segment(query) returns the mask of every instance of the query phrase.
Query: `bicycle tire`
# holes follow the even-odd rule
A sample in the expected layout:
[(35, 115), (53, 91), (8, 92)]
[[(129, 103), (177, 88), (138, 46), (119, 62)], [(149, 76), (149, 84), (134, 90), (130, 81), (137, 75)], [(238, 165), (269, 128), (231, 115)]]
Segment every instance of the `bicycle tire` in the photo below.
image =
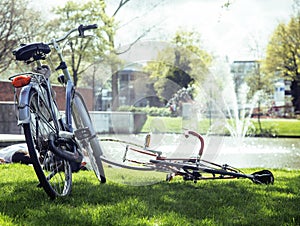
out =
[(24, 133), (30, 157), (36, 174), (39, 180), (39, 187), (42, 187), (51, 199), (54, 199), (58, 196), (65, 196), (70, 194), (72, 185), (72, 173), (70, 165), (68, 161), (62, 159), (49, 150), (48, 141), (49, 134), (55, 131), (52, 116), (50, 112), (51, 110), (41, 93), (33, 89), (30, 90), (28, 100), (28, 105), (30, 109), (30, 114), (31, 118), (30, 123), (24, 123), (23, 125)]
[(90, 133), (86, 138), (77, 139), (77, 142), (83, 151), (83, 153), (87, 152), (91, 164), (96, 176), (101, 183), (105, 183), (106, 181), (103, 164), (101, 158), (103, 154), (99, 141), (96, 134), (89, 114), (87, 108), (82, 97), (79, 92), (75, 92), (72, 102), (72, 114), (75, 124), (77, 130), (82, 129), (88, 128)]

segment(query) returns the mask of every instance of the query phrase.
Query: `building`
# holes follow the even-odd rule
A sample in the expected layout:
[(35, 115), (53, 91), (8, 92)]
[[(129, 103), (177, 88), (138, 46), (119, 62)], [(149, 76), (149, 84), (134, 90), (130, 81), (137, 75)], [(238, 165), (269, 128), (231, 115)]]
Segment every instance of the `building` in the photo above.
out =
[[(155, 91), (153, 82), (149, 79), (149, 74), (135, 68), (126, 68), (117, 72), (118, 79), (119, 95), (118, 97), (120, 106), (127, 106), (144, 107), (148, 106), (151, 107), (153, 106), (160, 107), (165, 105), (161, 102), (157, 96)], [(97, 110), (105, 111), (111, 109), (112, 101), (112, 91), (108, 88), (103, 88), (97, 98)], [(109, 87), (109, 85), (105, 86), (103, 87)], [(111, 83), (111, 80), (107, 81)]]
[[(0, 91), (1, 89), (0, 96), (0, 133), (9, 134), (19, 134), (23, 131), (21, 127), (17, 125), (17, 110), (14, 89), (10, 81), (0, 81)], [(59, 110), (65, 110), (65, 88), (61, 86), (52, 86), (56, 94), (56, 98)], [(88, 110), (92, 110), (93, 104), (93, 100), (92, 89), (86, 88), (79, 88), (76, 90), (81, 93), (85, 101), (86, 107), (87, 105)]]

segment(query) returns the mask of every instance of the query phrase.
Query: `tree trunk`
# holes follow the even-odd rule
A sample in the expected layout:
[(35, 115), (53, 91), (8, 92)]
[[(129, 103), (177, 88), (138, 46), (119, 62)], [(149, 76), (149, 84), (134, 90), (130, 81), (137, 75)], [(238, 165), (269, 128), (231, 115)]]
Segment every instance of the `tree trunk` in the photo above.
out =
[(298, 81), (294, 80), (293, 79), (291, 86), (291, 94), (293, 98), (292, 102), (293, 104), (295, 113), (299, 113), (300, 111), (300, 85)]
[(262, 127), (260, 118), (261, 116), (261, 110), (260, 105), (261, 107), (261, 103), (262, 102), (258, 101), (258, 122), (260, 134), (262, 135), (263, 130)]
[(118, 110), (119, 104), (119, 97), (118, 80), (118, 74), (116, 69), (115, 71), (115, 67), (116, 66), (112, 65), (112, 104), (111, 109), (114, 111)]

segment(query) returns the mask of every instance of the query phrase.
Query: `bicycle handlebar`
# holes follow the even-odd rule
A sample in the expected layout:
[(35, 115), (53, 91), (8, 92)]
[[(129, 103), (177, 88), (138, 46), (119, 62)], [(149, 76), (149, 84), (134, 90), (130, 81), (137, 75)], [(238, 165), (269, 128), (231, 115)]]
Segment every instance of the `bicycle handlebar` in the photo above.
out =
[(96, 29), (98, 28), (98, 25), (97, 24), (87, 25), (85, 26), (81, 24), (78, 28), (79, 33), (79, 37), (84, 37), (84, 32), (85, 30)]
[(85, 26), (81, 24), (78, 28), (74, 28), (69, 30), (69, 31), (65, 33), (65, 35), (57, 39), (55, 39), (55, 38), (51, 40), (52, 41), (46, 44), (50, 45), (54, 45), (55, 41), (57, 43), (63, 41), (71, 34), (76, 31), (80, 32), (79, 33), (79, 37), (84, 37), (84, 31), (92, 29), (97, 29), (98, 27), (98, 25), (97, 24), (87, 25)]

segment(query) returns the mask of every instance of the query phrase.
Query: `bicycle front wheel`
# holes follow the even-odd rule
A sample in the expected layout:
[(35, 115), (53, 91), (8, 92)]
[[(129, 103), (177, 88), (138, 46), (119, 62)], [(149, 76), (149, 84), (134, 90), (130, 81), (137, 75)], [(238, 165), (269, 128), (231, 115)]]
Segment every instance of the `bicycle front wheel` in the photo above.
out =
[(55, 132), (54, 121), (51, 113), (51, 109), (45, 100), (45, 97), (41, 96), (36, 90), (32, 89), (29, 93), (28, 103), (31, 118), (30, 123), (23, 124), (24, 132), (28, 149), (33, 166), (40, 183), (39, 186), (43, 187), (48, 196), (53, 199), (57, 196), (66, 196), (71, 192), (72, 180), (72, 173), (70, 165), (68, 161), (62, 159), (49, 150), (48, 143), (49, 133)]
[[(106, 179), (102, 162), (101, 155), (103, 154), (96, 134), (89, 114), (83, 99), (81, 95), (76, 91), (72, 103), (72, 114), (75, 124), (77, 130), (77, 134), (82, 134), (76, 137), (81, 148), (83, 153), (88, 155), (91, 165), (97, 177), (101, 183), (105, 183)], [(76, 135), (76, 130), (75, 133)]]

